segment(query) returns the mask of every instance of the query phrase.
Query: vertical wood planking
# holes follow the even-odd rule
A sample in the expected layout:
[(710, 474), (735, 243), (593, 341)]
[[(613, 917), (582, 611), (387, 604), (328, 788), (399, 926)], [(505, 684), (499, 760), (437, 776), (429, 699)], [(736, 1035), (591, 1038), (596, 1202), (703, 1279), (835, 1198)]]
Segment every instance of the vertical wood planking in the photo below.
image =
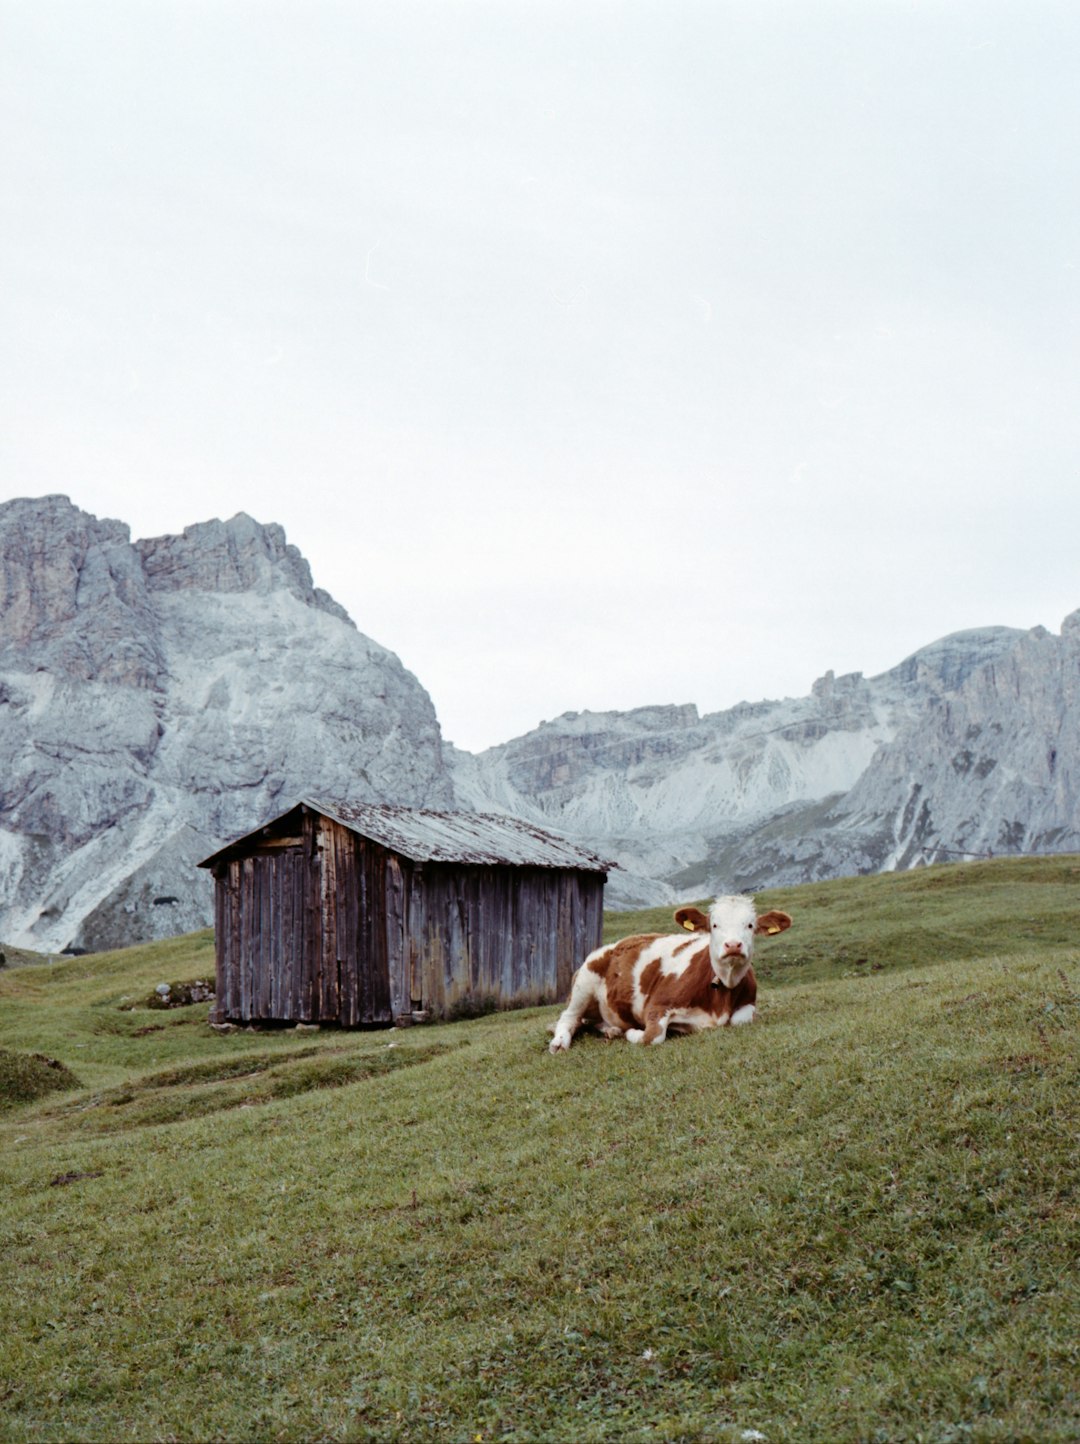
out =
[(424, 990), (422, 935), (420, 928), (422, 913), (420, 902), (422, 895), (422, 869), (415, 864), (406, 871), (406, 892), (405, 899), (407, 964), (408, 968), (410, 1003), (415, 1009), (429, 1005)]
[(241, 980), (242, 958), (241, 936), (242, 922), (242, 864), (238, 859), (229, 863), (230, 921), (230, 976), (231, 1016), (242, 1017), (242, 987)]
[(280, 956), (279, 960), (280, 974), (279, 988), (280, 1010), (278, 1016), (286, 1020), (293, 1020), (291, 992), (292, 952), (292, 934), (294, 915), (292, 889), (292, 876), (294, 861), (294, 853), (292, 848), (283, 854), (280, 861)]
[(215, 990), (216, 1008), (219, 1013), (228, 1018), (230, 998), (229, 954), (230, 932), (228, 876), (228, 865), (219, 865), (214, 869), (215, 920), (214, 924), (215, 948)]
[(319, 977), (319, 1021), (337, 1021), (339, 1014), (335, 917), (336, 911), (336, 856), (334, 844), (334, 824), (326, 820), (320, 820), (319, 839), (321, 871), (320, 880)]
[(338, 829), (335, 835), (337, 855), (336, 919), (337, 953), (339, 972), (339, 1015), (341, 1024), (354, 1027), (359, 1020), (357, 963), (355, 939), (356, 933), (355, 923), (357, 906), (355, 866), (357, 838), (345, 829)]
[(273, 947), (273, 860), (258, 855), (255, 859), (258, 900), (258, 932), (255, 957), (257, 985), (257, 1018), (264, 1019), (272, 1017)]
[(319, 1018), (320, 998), (319, 984), (320, 970), (321, 907), (321, 855), (318, 848), (317, 817), (308, 813), (305, 817), (304, 857), (305, 861), (303, 939), (303, 978), (301, 988), (301, 1006), (304, 1019), (314, 1021)]
[(254, 901), (253, 876), (253, 862), (251, 858), (244, 858), (241, 863), (240, 890), (241, 905), (240, 954), (240, 984), (241, 1000), (240, 1015), (246, 1022), (252, 1018), (252, 999), (251, 988), (252, 974), (251, 961)]
[[(410, 989), (406, 971), (405, 920), (405, 881), (400, 860), (392, 854), (387, 854), (383, 864), (383, 876), (385, 907), (384, 949), (380, 964), (385, 960), (385, 1003), (392, 1018), (408, 1013), (411, 1005)], [(371, 981), (377, 986), (379, 981), (377, 972)], [(383, 998), (379, 997), (377, 1006), (383, 1006)]]
[(304, 930), (307, 866), (303, 847), (293, 858), (292, 894), (293, 921), (291, 931), (292, 946), (290, 992), (292, 1013), (289, 1015), (299, 1021), (305, 1018), (303, 1006), (303, 990), (305, 977)]
[(371, 927), (373, 923), (373, 889), (371, 885), (371, 843), (365, 838), (357, 838), (357, 922), (357, 1022), (371, 1022)]
[(293, 831), (261, 836), (254, 852), (215, 863), (215, 961), (220, 1012), (235, 1019), (313, 1019), (351, 1025), (386, 1021), (419, 1005), (439, 1014), (457, 1003), (493, 998), (506, 1007), (566, 996), (574, 970), (601, 939), (604, 876), (570, 869), (485, 864), (416, 863), (303, 806), (291, 814)]

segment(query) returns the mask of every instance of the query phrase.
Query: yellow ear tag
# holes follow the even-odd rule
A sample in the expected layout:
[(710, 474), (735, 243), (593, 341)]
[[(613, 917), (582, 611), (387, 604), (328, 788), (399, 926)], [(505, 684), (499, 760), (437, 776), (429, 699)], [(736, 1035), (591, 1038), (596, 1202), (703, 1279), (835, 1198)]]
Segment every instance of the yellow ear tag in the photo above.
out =
[(780, 932), (781, 928), (778, 926), (774, 925), (767, 928), (767, 935), (774, 935)]
[(695, 926), (692, 922), (688, 920), (684, 920), (682, 925), (686, 930), (691, 931), (696, 931)]

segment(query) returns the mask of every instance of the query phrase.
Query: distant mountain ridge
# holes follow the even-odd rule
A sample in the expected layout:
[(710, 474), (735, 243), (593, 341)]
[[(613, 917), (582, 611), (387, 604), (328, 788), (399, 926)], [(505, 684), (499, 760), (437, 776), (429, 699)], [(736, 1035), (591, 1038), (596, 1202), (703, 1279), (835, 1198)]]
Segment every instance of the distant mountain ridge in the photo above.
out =
[(359, 632), (343, 609), (313, 582), (308, 564), (279, 528), (244, 516), (189, 526), (182, 534), (133, 542), (123, 522), (93, 518), (60, 495), (0, 504), (0, 940), (41, 950), (122, 945), (200, 927), (210, 921), (210, 887), (194, 862), (304, 796), (510, 813), (556, 831), (621, 864), (608, 881), (608, 905), (626, 906), (917, 864), (968, 853), (1080, 850), (1080, 611), (1065, 619), (1060, 635), (992, 626), (943, 637), (876, 678), (825, 673), (807, 697), (749, 703), (704, 716), (691, 704), (565, 715), (474, 757), (444, 743), (430, 696), (394, 655)]
[[(930, 644), (878, 678), (828, 673), (814, 684), (809, 697), (747, 704), (701, 717), (694, 706), (638, 709), (627, 713), (570, 713), (478, 756), (452, 753), (457, 791), (474, 806), (503, 808), (566, 830), (618, 860), (624, 871), (612, 878), (611, 896), (634, 906), (730, 888), (751, 888), (896, 867), (970, 853), (1080, 847), (1075, 769), (1080, 673), (1079, 613), (1067, 618), (1060, 636), (995, 626), (955, 634)], [(1036, 757), (1055, 755), (1055, 790), (1050, 797)]]

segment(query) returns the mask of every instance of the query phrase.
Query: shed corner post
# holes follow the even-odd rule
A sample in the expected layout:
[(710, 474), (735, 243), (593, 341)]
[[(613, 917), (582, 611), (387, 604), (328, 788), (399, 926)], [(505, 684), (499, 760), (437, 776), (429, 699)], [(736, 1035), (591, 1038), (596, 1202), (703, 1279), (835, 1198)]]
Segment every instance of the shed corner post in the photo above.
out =
[(216, 862), (211, 871), (214, 888), (214, 939), (215, 973), (214, 1000), (209, 1011), (208, 1020), (211, 1024), (224, 1022), (227, 1015), (227, 1002), (229, 942), (231, 924), (228, 883), (229, 869), (227, 863)]

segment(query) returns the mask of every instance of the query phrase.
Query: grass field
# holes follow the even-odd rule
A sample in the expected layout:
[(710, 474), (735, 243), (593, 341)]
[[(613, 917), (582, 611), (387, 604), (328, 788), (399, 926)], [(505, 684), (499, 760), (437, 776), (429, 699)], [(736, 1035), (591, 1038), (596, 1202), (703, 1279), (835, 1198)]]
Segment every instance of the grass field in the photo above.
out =
[[(769, 1441), (1063, 1441), (1080, 1439), (1078, 1026), (1080, 1022), (1080, 858), (990, 862), (770, 892), (796, 925), (757, 953), (762, 1023), (643, 1049), (585, 1038), (559, 1059), (545, 1052), (554, 1007), (392, 1032), (213, 1032), (203, 1004), (164, 1013), (142, 1006), (158, 983), (192, 980), (213, 968), (210, 935), (0, 973), (0, 1057), (43, 1052), (75, 1075), (31, 1102), (0, 1098), (0, 1440), (741, 1440), (752, 1430)], [(650, 914), (609, 920), (618, 933), (656, 926)]]

